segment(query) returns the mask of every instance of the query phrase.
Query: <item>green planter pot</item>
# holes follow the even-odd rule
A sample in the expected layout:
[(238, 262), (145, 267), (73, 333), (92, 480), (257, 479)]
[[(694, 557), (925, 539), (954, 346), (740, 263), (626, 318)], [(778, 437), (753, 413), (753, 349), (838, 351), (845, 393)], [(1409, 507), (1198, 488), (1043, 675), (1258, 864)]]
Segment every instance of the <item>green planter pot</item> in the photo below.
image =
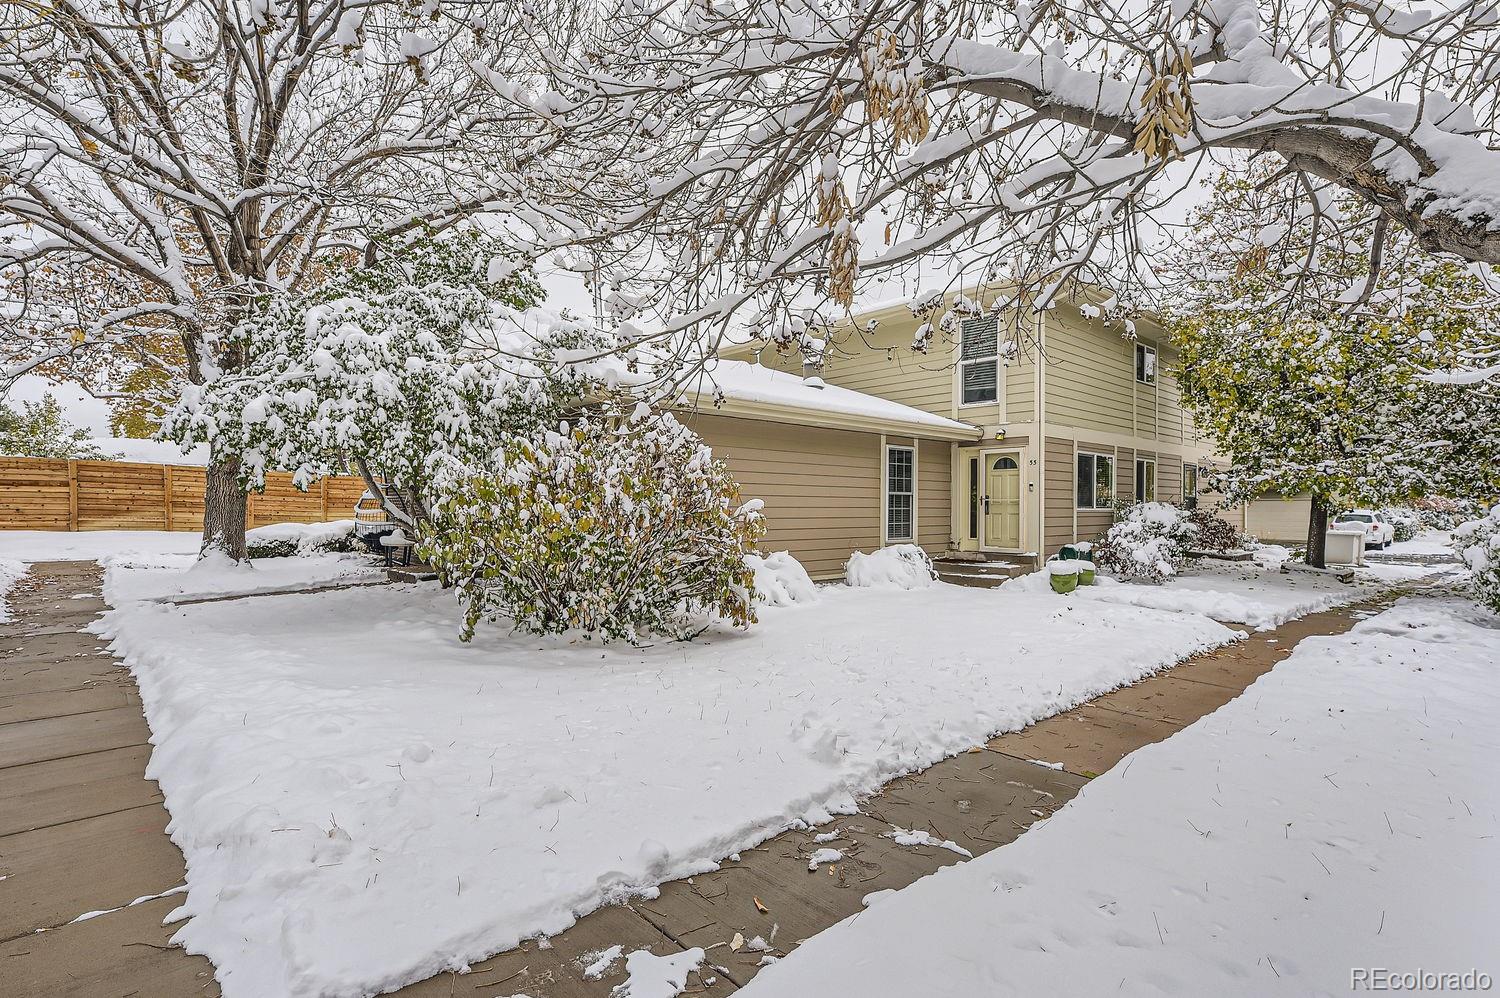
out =
[(1093, 585), (1095, 582), (1095, 567), (1091, 561), (1081, 560), (1079, 562), (1078, 585)]
[(1071, 593), (1077, 588), (1079, 581), (1079, 573), (1075, 571), (1065, 572), (1049, 570), (1051, 588), (1055, 592), (1061, 594)]

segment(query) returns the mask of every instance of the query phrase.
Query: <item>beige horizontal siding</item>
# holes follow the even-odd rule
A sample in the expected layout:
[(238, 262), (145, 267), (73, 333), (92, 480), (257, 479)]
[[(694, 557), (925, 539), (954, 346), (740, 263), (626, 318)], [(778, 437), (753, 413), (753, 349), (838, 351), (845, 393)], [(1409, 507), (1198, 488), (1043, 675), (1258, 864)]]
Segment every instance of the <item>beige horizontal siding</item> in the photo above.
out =
[[(938, 415), (951, 416), (953, 407), (953, 345), (941, 336), (935, 337), (927, 354), (919, 353), (911, 348), (917, 323), (910, 317), (882, 323), (873, 333), (849, 328), (832, 330), (825, 345), (822, 376), (828, 383), (895, 401)], [(761, 363), (782, 371), (800, 373), (802, 360), (799, 354), (780, 355), (772, 348), (761, 353)]]
[(1158, 456), (1157, 471), (1157, 484), (1156, 495), (1158, 500), (1176, 503), (1182, 503), (1182, 460), (1180, 456), (1172, 454), (1162, 454)]
[(1046, 319), (1046, 419), (1051, 423), (1079, 428), (1128, 433), (1133, 426), (1134, 383), (1132, 346), (1117, 329), (1107, 328), (1100, 322), (1087, 320), (1072, 306), (1063, 305), (1052, 311)]
[(685, 415), (684, 420), (700, 434), (739, 482), (742, 497), (763, 499), (768, 530), (760, 546), (766, 551), (789, 550), (815, 578), (838, 577), (852, 550), (869, 550), (880, 544), (882, 455), (879, 435), (699, 413)]
[(1005, 420), (1011, 423), (1027, 423), (1035, 421), (1036, 372), (1035, 351), (1029, 348), (1025, 356), (1006, 366), (1004, 372)]
[(947, 552), (951, 537), (952, 467), (951, 463), (952, 445), (946, 442), (922, 441), (918, 450), (918, 543), (934, 558)]
[(1074, 450), (1072, 441), (1064, 438), (1047, 437), (1044, 444), (1045, 467), (1043, 530), (1043, 557), (1052, 554), (1062, 545), (1074, 541), (1073, 530), (1074, 505), (1076, 500)]

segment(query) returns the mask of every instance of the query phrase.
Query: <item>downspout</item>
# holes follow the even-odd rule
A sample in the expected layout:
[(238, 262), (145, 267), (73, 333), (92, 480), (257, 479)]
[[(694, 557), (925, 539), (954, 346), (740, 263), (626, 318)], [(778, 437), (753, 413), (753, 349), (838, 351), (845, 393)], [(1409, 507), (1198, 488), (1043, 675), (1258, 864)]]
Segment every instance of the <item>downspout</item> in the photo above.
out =
[(1038, 463), (1037, 501), (1033, 504), (1036, 509), (1036, 546), (1039, 562), (1045, 560), (1045, 521), (1047, 501), (1046, 457), (1047, 447), (1047, 432), (1045, 412), (1045, 392), (1046, 388), (1045, 369), (1045, 311), (1038, 314), (1035, 402), (1035, 418), (1038, 431), (1037, 449)]

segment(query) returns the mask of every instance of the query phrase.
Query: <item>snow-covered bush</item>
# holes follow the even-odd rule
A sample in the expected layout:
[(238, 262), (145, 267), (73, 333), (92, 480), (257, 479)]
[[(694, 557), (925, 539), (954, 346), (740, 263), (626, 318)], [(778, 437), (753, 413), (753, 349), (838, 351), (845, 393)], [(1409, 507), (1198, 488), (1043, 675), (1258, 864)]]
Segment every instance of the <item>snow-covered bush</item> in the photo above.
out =
[(1146, 502), (1131, 506), (1094, 547), (1093, 559), (1099, 567), (1122, 579), (1158, 583), (1177, 574), (1188, 558), (1188, 550), (1198, 541), (1198, 530), (1187, 511), (1167, 503)]
[(304, 556), (325, 553), (356, 552), (362, 548), (354, 534), (355, 522), (351, 519), (314, 523), (279, 523), (252, 529), (246, 532), (246, 553), (249, 558), (266, 558)]
[(1429, 497), (1418, 501), (1414, 507), (1423, 528), (1438, 530), (1452, 530), (1460, 524), (1485, 515), (1485, 506), (1472, 500), (1456, 500), (1437, 497)]
[(746, 555), (746, 562), (753, 573), (753, 585), (756, 601), (761, 604), (778, 606), (817, 601), (816, 587), (803, 566), (787, 551), (779, 551), (763, 557), (753, 554)]
[(900, 544), (884, 547), (869, 554), (854, 552), (844, 567), (847, 585), (858, 587), (916, 589), (930, 587), (937, 576), (931, 561), (924, 549), (914, 544)]
[(1392, 525), (1394, 533), (1393, 540), (1397, 542), (1403, 542), (1412, 540), (1422, 528), (1421, 518), (1415, 510), (1403, 507), (1388, 507), (1380, 511), (1382, 516)]
[(461, 637), (470, 639), (480, 619), (508, 618), (519, 629), (541, 634), (576, 630), (590, 636), (631, 641), (650, 633), (684, 638), (706, 626), (705, 616), (715, 615), (742, 627), (754, 622), (754, 570), (745, 562), (765, 528), (759, 499), (739, 505), (737, 485), (698, 437), (670, 415), (639, 411), (626, 422), (595, 415), (531, 437), (508, 436), (493, 462), (482, 467), (457, 467), (435, 481), (431, 529), (418, 550), (456, 591), (466, 613)]
[(1485, 516), (1463, 523), (1455, 529), (1452, 540), (1453, 548), (1472, 573), (1471, 588), (1475, 599), (1500, 614), (1500, 504), (1496, 504)]
[(1188, 517), (1197, 530), (1194, 546), (1203, 550), (1221, 552), (1237, 549), (1243, 545), (1245, 539), (1228, 521), (1217, 515), (1211, 510), (1199, 507), (1190, 511)]

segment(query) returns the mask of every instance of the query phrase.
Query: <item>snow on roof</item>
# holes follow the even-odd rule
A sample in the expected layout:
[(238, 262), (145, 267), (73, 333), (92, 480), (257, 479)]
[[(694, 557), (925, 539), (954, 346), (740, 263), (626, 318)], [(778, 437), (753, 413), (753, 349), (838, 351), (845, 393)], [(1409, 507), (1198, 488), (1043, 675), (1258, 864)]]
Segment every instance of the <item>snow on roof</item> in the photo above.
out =
[(926, 412), (916, 408), (853, 390), (806, 380), (801, 375), (778, 371), (762, 365), (720, 358), (686, 386), (685, 395), (706, 408), (719, 396), (728, 401), (763, 405), (770, 409), (795, 410), (810, 417), (809, 423), (849, 421), (882, 424), (920, 434), (924, 430), (938, 431), (945, 437), (977, 438), (981, 431), (972, 425)]

